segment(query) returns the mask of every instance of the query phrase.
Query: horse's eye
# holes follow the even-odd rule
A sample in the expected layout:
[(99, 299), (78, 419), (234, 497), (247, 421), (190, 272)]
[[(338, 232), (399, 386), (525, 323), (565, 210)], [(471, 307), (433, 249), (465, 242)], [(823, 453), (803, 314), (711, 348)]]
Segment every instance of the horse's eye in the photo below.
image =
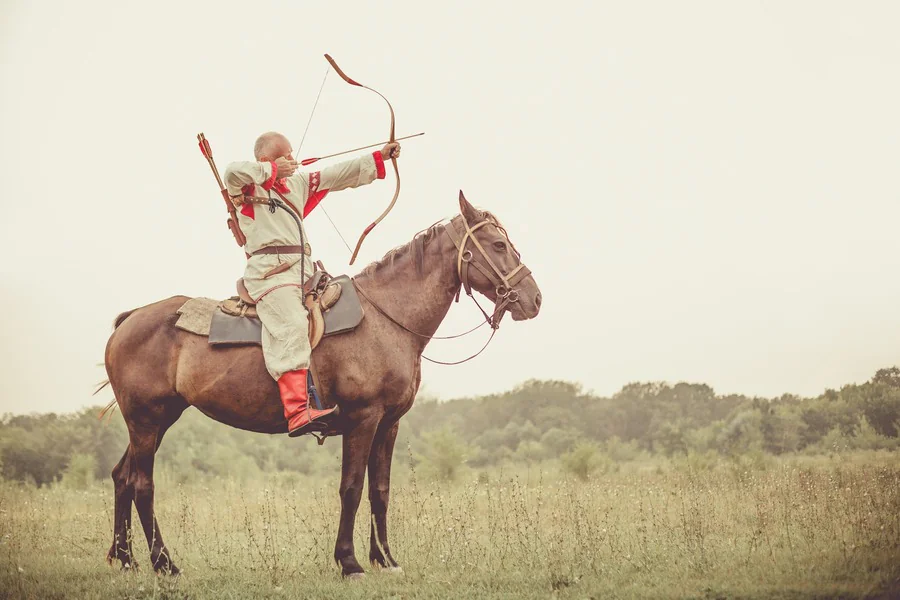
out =
[(501, 251), (505, 251), (506, 249), (506, 245), (503, 241), (498, 241), (493, 243), (496, 250)]

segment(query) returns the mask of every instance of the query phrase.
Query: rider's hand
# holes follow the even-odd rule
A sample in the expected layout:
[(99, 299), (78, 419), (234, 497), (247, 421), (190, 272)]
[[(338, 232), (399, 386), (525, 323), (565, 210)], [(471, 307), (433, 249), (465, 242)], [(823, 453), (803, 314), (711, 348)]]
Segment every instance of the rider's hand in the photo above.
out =
[(392, 142), (385, 145), (381, 152), (382, 158), (386, 160), (399, 157), (400, 153), (400, 144), (396, 142)]
[(296, 170), (298, 166), (297, 161), (288, 159), (284, 157), (281, 157), (273, 161), (277, 168), (277, 178), (280, 179), (290, 177)]

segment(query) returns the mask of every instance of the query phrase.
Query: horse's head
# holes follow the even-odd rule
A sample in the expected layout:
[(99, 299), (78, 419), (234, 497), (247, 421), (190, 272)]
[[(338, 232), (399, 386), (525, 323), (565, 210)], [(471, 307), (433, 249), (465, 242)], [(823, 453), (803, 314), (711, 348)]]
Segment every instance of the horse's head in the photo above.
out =
[(460, 190), (460, 216), (454, 218), (451, 224), (453, 238), (458, 250), (457, 267), (461, 282), (467, 294), (472, 295), (472, 288), (494, 302), (495, 308), (491, 324), (496, 328), (505, 311), (509, 311), (515, 321), (534, 318), (538, 315), (542, 300), (540, 291), (530, 271), (521, 261), (521, 257), (497, 217), (487, 211), (478, 210), (469, 203)]

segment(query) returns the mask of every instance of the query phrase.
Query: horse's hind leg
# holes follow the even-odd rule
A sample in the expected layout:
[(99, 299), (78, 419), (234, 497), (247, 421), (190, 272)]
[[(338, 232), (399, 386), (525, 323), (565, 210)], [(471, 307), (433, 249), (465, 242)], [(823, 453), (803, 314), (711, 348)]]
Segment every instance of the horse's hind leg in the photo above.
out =
[(163, 541), (159, 527), (154, 514), (154, 491), (153, 472), (155, 455), (165, 431), (175, 422), (187, 406), (183, 399), (173, 398), (159, 404), (157, 409), (144, 411), (143, 418), (130, 423), (129, 430), (131, 441), (130, 449), (132, 453), (129, 481), (133, 486), (134, 502), (147, 540), (151, 555), (151, 563), (155, 571), (169, 573), (174, 575), (179, 573)]
[(129, 568), (134, 566), (129, 535), (131, 527), (132, 504), (134, 495), (132, 486), (128, 485), (128, 479), (131, 462), (131, 449), (130, 444), (122, 458), (112, 471), (112, 478), (114, 482), (115, 503), (114, 520), (114, 539), (107, 556), (107, 562), (111, 564), (116, 558), (120, 561), (122, 568)]

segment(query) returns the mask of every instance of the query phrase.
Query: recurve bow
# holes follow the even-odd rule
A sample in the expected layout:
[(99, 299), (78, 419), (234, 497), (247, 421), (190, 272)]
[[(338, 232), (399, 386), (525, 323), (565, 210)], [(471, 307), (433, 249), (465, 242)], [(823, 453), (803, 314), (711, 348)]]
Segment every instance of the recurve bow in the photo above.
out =
[[(389, 205), (375, 221), (365, 228), (360, 237), (352, 254), (349, 264), (353, 264), (364, 240), (367, 236), (385, 217), (393, 208), (398, 198), (400, 191), (400, 179), (398, 166), (396, 157), (391, 156), (391, 161), (395, 172), (396, 180), (396, 188), (392, 199)], [(341, 78), (349, 84), (367, 89), (375, 93), (385, 100), (390, 110), (391, 120), (389, 142), (395, 142), (395, 116), (392, 106), (385, 96), (376, 90), (360, 83), (347, 76), (328, 53), (324, 56)]]

